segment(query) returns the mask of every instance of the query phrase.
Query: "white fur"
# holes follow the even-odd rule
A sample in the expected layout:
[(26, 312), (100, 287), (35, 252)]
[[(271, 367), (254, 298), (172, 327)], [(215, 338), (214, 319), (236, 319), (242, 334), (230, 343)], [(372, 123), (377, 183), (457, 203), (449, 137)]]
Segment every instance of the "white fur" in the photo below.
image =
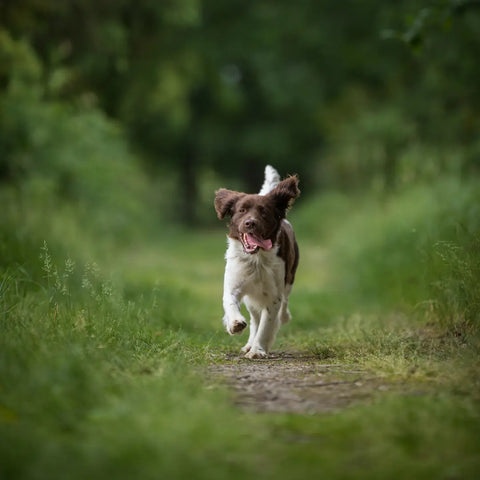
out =
[(285, 263), (277, 254), (277, 246), (268, 251), (260, 250), (256, 255), (249, 255), (244, 253), (241, 243), (237, 240), (228, 238), (228, 246), (226, 254), (226, 265), (224, 283), (223, 305), (225, 313), (223, 321), (228, 333), (232, 335), (243, 331), (247, 324), (240, 310), (242, 300), (250, 313), (250, 332), (248, 342), (242, 349), (247, 358), (262, 358), (266, 356), (273, 344), (279, 327), (290, 320), (290, 313), (288, 309), (288, 299), (292, 286), (284, 284)]
[(265, 168), (265, 179), (261, 189), (258, 195), (265, 195), (269, 193), (280, 181), (280, 175), (272, 166), (268, 165)]
[[(227, 332), (232, 335), (242, 332), (248, 324), (241, 312), (241, 302), (245, 304), (250, 315), (250, 331), (248, 340), (242, 351), (246, 353), (246, 358), (262, 358), (266, 357), (275, 340), (276, 335), (281, 325), (288, 322), (291, 317), (288, 308), (288, 299), (293, 285), (285, 284), (285, 263), (277, 254), (277, 246), (268, 251), (261, 249), (254, 255), (246, 254), (240, 241), (228, 237), (228, 247), (225, 255), (226, 261), (224, 284), (223, 305), (225, 314), (223, 320)], [(280, 177), (277, 171), (268, 164), (265, 169), (265, 180), (259, 194), (266, 195), (279, 183)]]

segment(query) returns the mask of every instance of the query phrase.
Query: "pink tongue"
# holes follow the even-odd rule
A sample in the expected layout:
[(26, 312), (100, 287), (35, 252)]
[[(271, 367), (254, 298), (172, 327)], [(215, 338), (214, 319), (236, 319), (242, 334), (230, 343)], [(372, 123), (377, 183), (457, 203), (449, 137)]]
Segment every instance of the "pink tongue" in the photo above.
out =
[(272, 242), (270, 239), (265, 239), (263, 240), (255, 237), (249, 234), (246, 234), (246, 237), (249, 244), (258, 246), (266, 250), (270, 250), (273, 247)]

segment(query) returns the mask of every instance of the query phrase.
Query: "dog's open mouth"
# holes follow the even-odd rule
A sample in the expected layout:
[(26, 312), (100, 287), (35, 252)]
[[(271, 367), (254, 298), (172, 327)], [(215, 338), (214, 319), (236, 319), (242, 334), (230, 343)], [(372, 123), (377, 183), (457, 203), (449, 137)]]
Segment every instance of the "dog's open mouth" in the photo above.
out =
[(245, 252), (249, 254), (255, 253), (261, 248), (265, 250), (270, 250), (273, 246), (271, 239), (263, 239), (248, 233), (244, 233), (246, 234), (241, 234), (241, 239), (243, 246)]

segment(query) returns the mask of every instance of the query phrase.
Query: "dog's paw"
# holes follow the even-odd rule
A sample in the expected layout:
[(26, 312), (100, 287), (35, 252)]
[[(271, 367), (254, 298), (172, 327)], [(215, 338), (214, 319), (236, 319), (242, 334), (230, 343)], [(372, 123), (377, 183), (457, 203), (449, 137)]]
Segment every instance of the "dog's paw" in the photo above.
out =
[(258, 359), (267, 358), (267, 354), (263, 349), (259, 348), (254, 348), (256, 349), (251, 349), (246, 353), (245, 358), (250, 359)]
[(247, 326), (247, 322), (243, 319), (237, 319), (230, 322), (230, 321), (226, 324), (227, 328), (227, 332), (231, 335), (239, 334), (243, 332), (243, 331)]
[(241, 352), (244, 353), (248, 353), (251, 349), (251, 345), (247, 343), (246, 345), (241, 348)]

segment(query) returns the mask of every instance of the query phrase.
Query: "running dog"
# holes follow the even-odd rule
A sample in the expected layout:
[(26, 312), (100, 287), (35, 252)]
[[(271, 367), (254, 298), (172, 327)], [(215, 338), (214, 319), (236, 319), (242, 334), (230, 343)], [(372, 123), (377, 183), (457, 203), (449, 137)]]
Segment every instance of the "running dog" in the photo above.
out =
[(223, 189), (217, 190), (214, 204), (219, 219), (230, 217), (224, 283), (223, 305), (225, 314), (223, 321), (229, 335), (239, 334), (247, 327), (247, 323), (241, 312), (241, 302), (245, 304), (250, 316), (250, 332), (248, 341), (242, 349), (248, 359), (265, 358), (273, 345), (278, 329), (292, 318), (288, 308), (288, 300), (292, 289), (299, 260), (299, 252), (292, 225), (286, 219), (286, 213), (300, 193), (298, 176), (289, 176), (281, 182), (278, 172), (269, 165), (265, 168), (265, 180), (259, 194), (249, 194)]

